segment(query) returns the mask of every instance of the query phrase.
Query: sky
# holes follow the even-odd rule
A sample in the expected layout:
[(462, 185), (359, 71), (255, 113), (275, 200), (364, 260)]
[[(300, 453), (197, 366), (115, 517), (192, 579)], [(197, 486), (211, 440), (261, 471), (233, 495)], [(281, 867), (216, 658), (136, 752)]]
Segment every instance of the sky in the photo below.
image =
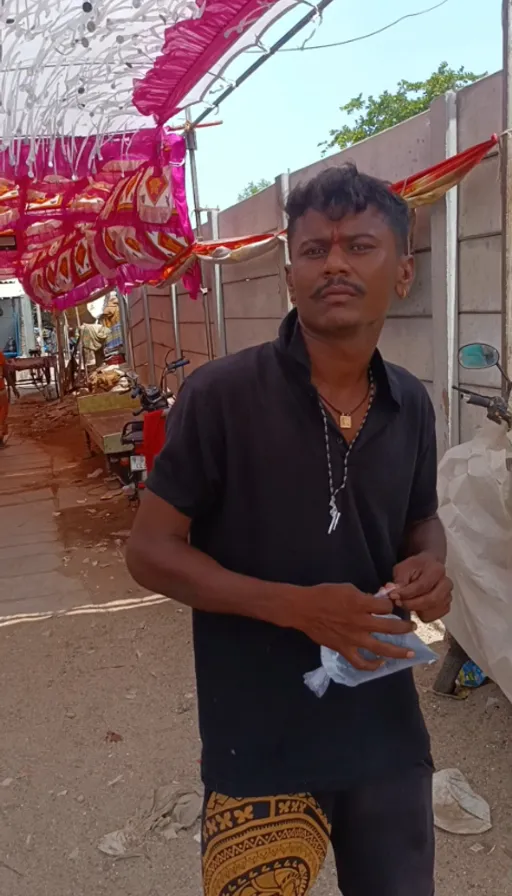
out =
[[(477, 73), (491, 73), (501, 68), (501, 0), (448, 0), (446, 5), (421, 17), (408, 19), (380, 35), (343, 47), (296, 52), (281, 52), (271, 59), (223, 103), (216, 118), (223, 122), (217, 127), (199, 130), (197, 157), (201, 206), (225, 208), (235, 203), (238, 195), (250, 181), (271, 180), (286, 170), (293, 171), (316, 161), (322, 155), (318, 144), (328, 137), (329, 130), (349, 121), (338, 108), (358, 93), (379, 95), (385, 89), (393, 91), (399, 79), (424, 80), (445, 60), (453, 68), (463, 67)], [(406, 14), (434, 5), (434, 0), (366, 0), (355, 3), (344, 0), (333, 0), (309, 44), (326, 43), (344, 40), (372, 31)], [(300, 4), (297, 10), (277, 23), (264, 39), (266, 46), (282, 35), (294, 21), (304, 15), (307, 8)], [(232, 78), (254, 61), (255, 55), (246, 55), (236, 61), (228, 73)], [(299, 46), (303, 37), (294, 40), (290, 45)]]

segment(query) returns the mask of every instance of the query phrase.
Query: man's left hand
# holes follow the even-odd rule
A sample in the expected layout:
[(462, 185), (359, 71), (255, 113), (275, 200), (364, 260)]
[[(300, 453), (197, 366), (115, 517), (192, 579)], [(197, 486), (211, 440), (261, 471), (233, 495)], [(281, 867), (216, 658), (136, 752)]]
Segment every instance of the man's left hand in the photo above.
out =
[(410, 557), (395, 566), (394, 571), (393, 581), (397, 588), (397, 595), (392, 597), (397, 605), (402, 606), (408, 611), (414, 611), (424, 623), (432, 622), (443, 617), (449, 612), (451, 604), (453, 584), (446, 574), (445, 566), (432, 555), (425, 552)]

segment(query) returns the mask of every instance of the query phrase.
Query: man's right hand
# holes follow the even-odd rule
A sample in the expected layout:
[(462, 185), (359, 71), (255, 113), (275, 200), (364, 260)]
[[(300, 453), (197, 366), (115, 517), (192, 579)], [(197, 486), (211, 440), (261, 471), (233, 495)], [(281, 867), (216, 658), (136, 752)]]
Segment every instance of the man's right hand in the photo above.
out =
[[(415, 627), (413, 623), (397, 619), (379, 618), (393, 613), (393, 605), (390, 599), (368, 595), (349, 584), (324, 584), (303, 589), (303, 598), (293, 607), (296, 612), (291, 625), (303, 632), (319, 645), (328, 647), (344, 656), (356, 669), (375, 672), (385, 658), (406, 659), (415, 656), (411, 651), (383, 642), (374, 637), (373, 633), (396, 635), (412, 632)], [(365, 649), (382, 658), (375, 661), (368, 661), (360, 653), (360, 649)]]

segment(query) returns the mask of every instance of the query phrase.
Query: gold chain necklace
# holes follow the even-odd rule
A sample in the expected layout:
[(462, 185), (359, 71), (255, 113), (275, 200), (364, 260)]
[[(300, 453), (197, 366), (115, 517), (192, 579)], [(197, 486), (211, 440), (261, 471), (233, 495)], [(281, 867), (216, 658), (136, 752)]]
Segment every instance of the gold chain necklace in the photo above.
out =
[(320, 393), (318, 393), (320, 398), (324, 404), (328, 406), (331, 410), (335, 411), (339, 418), (339, 427), (343, 430), (348, 430), (352, 428), (352, 416), (365, 402), (368, 398), (371, 388), (371, 380), (370, 380), (367, 391), (359, 403), (349, 412), (342, 412)]
[(318, 402), (323, 421), (325, 445), (328, 473), (329, 497), (329, 505), (330, 523), (328, 529), (328, 535), (331, 535), (336, 529), (341, 516), (340, 510), (338, 509), (337, 500), (338, 495), (344, 491), (346, 487), (348, 478), (348, 461), (354, 446), (365, 426), (371, 410), (375, 396), (376, 390), (371, 369), (370, 368), (369, 375), (370, 382), (369, 387), (369, 401), (364, 417), (354, 438), (345, 451), (343, 458), (343, 469), (341, 482), (338, 487), (334, 487), (334, 475), (331, 456), (329, 433), (329, 427), (326, 413), (319, 395)]

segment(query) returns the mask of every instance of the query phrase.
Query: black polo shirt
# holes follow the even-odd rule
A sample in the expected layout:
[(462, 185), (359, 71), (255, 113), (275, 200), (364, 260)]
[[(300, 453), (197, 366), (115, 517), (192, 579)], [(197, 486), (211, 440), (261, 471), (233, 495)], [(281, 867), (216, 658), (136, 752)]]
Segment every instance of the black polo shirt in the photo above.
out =
[[(277, 340), (207, 364), (188, 377), (169, 418), (166, 444), (148, 481), (148, 488), (192, 519), (191, 543), (229, 570), (264, 580), (307, 586), (328, 582), (350, 583), (371, 594), (392, 578), (407, 525), (432, 516), (437, 510), (435, 420), (432, 406), (424, 386), (405, 370), (384, 362), (377, 352), (372, 362), (377, 392), (368, 420), (349, 457), (347, 489), (337, 497), (341, 516), (336, 532), (330, 536), (328, 472), (322, 419), (316, 392), (310, 381), (309, 359), (294, 310), (283, 321)], [(321, 700), (305, 687), (302, 674), (319, 666), (320, 648), (300, 632), (242, 617), (194, 612), (194, 639), (205, 786), (231, 796), (342, 789), (394, 769), (429, 759), (429, 744), (411, 672), (398, 673), (352, 689), (332, 684)], [(344, 441), (333, 423), (330, 435), (335, 486), (341, 481)]]

